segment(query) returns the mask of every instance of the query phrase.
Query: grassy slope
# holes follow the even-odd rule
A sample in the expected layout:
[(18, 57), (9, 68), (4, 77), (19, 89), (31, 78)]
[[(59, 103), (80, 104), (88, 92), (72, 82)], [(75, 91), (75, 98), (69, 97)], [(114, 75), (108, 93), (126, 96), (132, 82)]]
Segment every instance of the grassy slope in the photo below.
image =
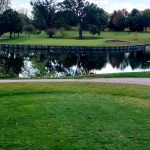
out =
[[(43, 33), (39, 35), (33, 35), (29, 38), (28, 39), (27, 35), (22, 34), (20, 38), (16, 38), (12, 40), (10, 40), (0, 41), (0, 43), (17, 44), (29, 44), (34, 45), (38, 44), (43, 45), (59, 45), (64, 46), (62, 45), (70, 46), (68, 45), (75, 46), (108, 46), (112, 45), (105, 42), (105, 41), (110, 40), (123, 40), (131, 42), (136, 44), (140, 42), (150, 42), (150, 34), (148, 33), (138, 33), (138, 41), (135, 42), (135, 34), (133, 33), (129, 35), (127, 32), (102, 32), (101, 37), (95, 36), (90, 35), (88, 32), (83, 32), (85, 38), (87, 38), (83, 40), (79, 40), (77, 39), (78, 35), (78, 32), (76, 31), (66, 31), (66, 35), (64, 39), (61, 39), (59, 33), (57, 33), (56, 37), (52, 39), (47, 38), (47, 34), (46, 36), (45, 33)], [(8, 39), (8, 35), (4, 35), (3, 37)]]
[(108, 149), (115, 150), (127, 149), (130, 150), (149, 150), (150, 135), (149, 132), (150, 126), (149, 121), (150, 123), (150, 87), (144, 86), (122, 85), (118, 84), (82, 83), (35, 83), (19, 83), (17, 84), (0, 84), (0, 149), (13, 150), (23, 149), (38, 150), (73, 150), (78, 149), (99, 150), (97, 149), (104, 150)]

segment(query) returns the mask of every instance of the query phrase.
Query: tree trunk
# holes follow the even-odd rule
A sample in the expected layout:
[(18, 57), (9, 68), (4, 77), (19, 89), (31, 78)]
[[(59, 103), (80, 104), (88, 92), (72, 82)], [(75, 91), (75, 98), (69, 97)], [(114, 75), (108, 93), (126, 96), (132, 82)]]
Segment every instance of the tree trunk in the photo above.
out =
[(52, 38), (54, 36), (51, 34), (49, 34), (49, 38)]
[(12, 32), (10, 32), (10, 39), (12, 39)]
[(82, 28), (81, 21), (79, 17), (78, 19), (78, 27), (79, 35), (79, 39), (83, 39)]
[(82, 29), (79, 29), (79, 39), (83, 39), (83, 36)]

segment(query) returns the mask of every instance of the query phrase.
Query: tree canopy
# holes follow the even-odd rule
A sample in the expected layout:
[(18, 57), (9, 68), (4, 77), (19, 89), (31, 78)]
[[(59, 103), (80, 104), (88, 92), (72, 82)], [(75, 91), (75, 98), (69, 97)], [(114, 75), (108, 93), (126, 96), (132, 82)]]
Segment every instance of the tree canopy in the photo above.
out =
[(79, 34), (79, 39), (83, 39), (83, 30), (89, 31), (93, 35), (97, 34), (99, 35), (105, 28), (109, 28), (110, 30), (119, 31), (124, 31), (128, 29), (130, 33), (131, 32), (143, 31), (147, 31), (148, 27), (150, 27), (150, 9), (148, 9), (141, 11), (137, 9), (133, 9), (129, 14), (126, 9), (119, 10), (115, 10), (111, 15), (97, 5), (88, 1), (84, 0), (63, 0), (62, 2), (53, 0), (31, 0), (32, 10), (33, 17), (29, 18), (26, 14), (10, 9), (9, 6), (11, 0), (0, 0), (0, 35), (9, 31), (10, 35), (10, 39), (12, 37), (12, 33), (20, 33), (24, 27), (31, 27), (35, 28), (35, 32), (41, 33), (41, 30), (45, 30), (51, 39), (58, 29), (63, 32), (62, 28), (68, 30), (72, 27), (77, 27)]
[(0, 17), (0, 33), (4, 33), (9, 32), (10, 34), (10, 38), (12, 38), (12, 34), (14, 33), (18, 33), (22, 31), (22, 23), (18, 13), (17, 12), (12, 10), (13, 9), (7, 9), (7, 11), (6, 9)]

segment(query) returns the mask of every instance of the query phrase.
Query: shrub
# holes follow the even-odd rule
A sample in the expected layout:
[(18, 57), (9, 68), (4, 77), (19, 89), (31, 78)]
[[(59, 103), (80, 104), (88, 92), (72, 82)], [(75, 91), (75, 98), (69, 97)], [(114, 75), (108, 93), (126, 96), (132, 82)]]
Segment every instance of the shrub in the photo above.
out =
[(41, 34), (41, 30), (36, 30), (35, 29), (34, 34), (37, 35)]
[(98, 28), (98, 26), (94, 25), (90, 25), (89, 28), (90, 33), (93, 35), (98, 34), (100, 37), (101, 29)]
[(54, 37), (52, 36), (56, 34), (56, 30), (53, 28), (49, 28), (48, 30), (47, 28), (47, 32), (46, 30), (48, 37), (49, 35), (49, 39), (50, 38)]
[(66, 34), (65, 29), (64, 28), (60, 28), (59, 31), (62, 39), (63, 38), (67, 35)]
[(27, 25), (24, 27), (24, 31), (28, 34), (29, 37), (31, 35), (29, 34), (34, 34), (35, 28), (33, 25)]

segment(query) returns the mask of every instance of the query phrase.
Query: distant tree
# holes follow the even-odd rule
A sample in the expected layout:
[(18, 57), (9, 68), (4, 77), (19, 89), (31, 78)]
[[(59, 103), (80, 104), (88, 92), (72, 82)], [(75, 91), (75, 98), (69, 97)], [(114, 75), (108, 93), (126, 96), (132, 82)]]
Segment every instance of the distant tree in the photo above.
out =
[(38, 22), (39, 24), (40, 22), (40, 28), (43, 27), (41, 28), (46, 28), (46, 29), (54, 27), (54, 18), (56, 10), (56, 6), (57, 6), (55, 2), (55, 0), (33, 0), (35, 1), (31, 1), (31, 5), (33, 6), (33, 12), (34, 18), (36, 21), (36, 26)]
[(127, 18), (128, 12), (124, 9), (122, 10), (114, 11), (114, 13), (110, 16), (109, 27), (111, 29), (116, 31), (120, 31), (124, 30), (127, 25)]
[(87, 1), (83, 0), (64, 0), (63, 2), (59, 4), (62, 10), (64, 10), (69, 11), (74, 13), (77, 19), (78, 28), (79, 34), (79, 39), (82, 39), (83, 38), (83, 34), (82, 32), (83, 28), (83, 24), (84, 10), (88, 3)]
[(24, 25), (24, 30), (28, 35), (29, 37), (31, 33), (32, 34), (33, 34), (35, 30), (35, 27), (32, 25), (26, 25), (25, 27)]
[(20, 33), (22, 30), (22, 23), (18, 13), (17, 12), (12, 10), (13, 9), (8, 9), (4, 11), (1, 17), (1, 21), (0, 24), (1, 24), (0, 26), (4, 26), (2, 27), (3, 29), (2, 28), (3, 32), (4, 33), (9, 32), (10, 34), (10, 39), (12, 38), (12, 34), (15, 33)]
[(128, 20), (128, 24), (130, 31), (143, 31), (144, 29), (144, 19), (141, 12), (139, 10), (135, 9), (134, 8), (130, 14), (129, 13)]
[(2, 14), (4, 10), (8, 8), (10, 1), (11, 0), (0, 0), (0, 36), (5, 32), (4, 29), (4, 19)]
[(7, 9), (10, 3), (10, 0), (0, 0), (0, 14), (6, 9)]
[(4, 25), (5, 25), (3, 16), (4, 15), (0, 14), (0, 36), (4, 34), (5, 30), (4, 29)]
[(150, 27), (150, 9), (147, 9), (143, 11), (142, 14), (143, 20), (143, 24), (146, 32), (147, 30), (147, 28)]
[(94, 35), (95, 34), (101, 35), (100, 34), (103, 29), (104, 31), (105, 26), (106, 27), (108, 23), (108, 15), (104, 10), (100, 8), (96, 5), (92, 3), (85, 7), (84, 12), (85, 15), (83, 19), (85, 21), (83, 21), (86, 27), (86, 29), (87, 27), (89, 31), (90, 29), (90, 33)]

